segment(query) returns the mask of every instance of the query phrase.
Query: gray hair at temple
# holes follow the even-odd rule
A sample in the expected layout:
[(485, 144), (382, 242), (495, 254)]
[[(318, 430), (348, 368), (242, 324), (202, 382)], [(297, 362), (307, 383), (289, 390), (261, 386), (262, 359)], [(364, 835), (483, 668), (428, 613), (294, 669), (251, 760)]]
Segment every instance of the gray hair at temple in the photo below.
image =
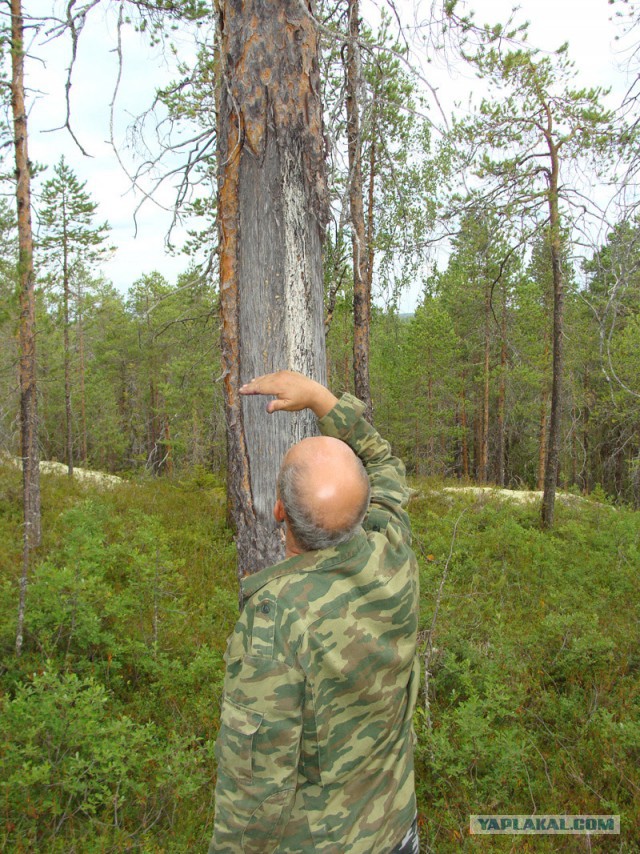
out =
[(278, 496), (284, 507), (289, 527), (298, 545), (306, 552), (334, 547), (349, 541), (358, 531), (368, 510), (370, 498), (370, 483), (365, 469), (360, 459), (356, 457), (365, 490), (365, 500), (358, 506), (354, 508), (352, 516), (345, 525), (334, 529), (327, 529), (316, 521), (305, 502), (303, 484), (306, 466), (284, 461), (280, 470), (277, 483)]

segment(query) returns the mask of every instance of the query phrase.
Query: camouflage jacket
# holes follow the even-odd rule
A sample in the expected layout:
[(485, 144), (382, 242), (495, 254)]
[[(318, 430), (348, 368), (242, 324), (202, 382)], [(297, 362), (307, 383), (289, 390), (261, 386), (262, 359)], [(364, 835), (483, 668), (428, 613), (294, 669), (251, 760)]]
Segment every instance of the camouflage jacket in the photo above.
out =
[(361, 530), (348, 542), (337, 547), (296, 555), (242, 580), (246, 605), (228, 643), (225, 659), (227, 668), (216, 755), (218, 761), (214, 829), (209, 854), (241, 852), (295, 854), (388, 854), (409, 829), (416, 813), (414, 784), (412, 718), (419, 682), (415, 652), (419, 597), (417, 567), (410, 545), (410, 523), (404, 508), (409, 496), (402, 462), (391, 455), (389, 444), (362, 418), (363, 403), (346, 394), (319, 423), (321, 433), (345, 440), (364, 462), (371, 484), (371, 504)]

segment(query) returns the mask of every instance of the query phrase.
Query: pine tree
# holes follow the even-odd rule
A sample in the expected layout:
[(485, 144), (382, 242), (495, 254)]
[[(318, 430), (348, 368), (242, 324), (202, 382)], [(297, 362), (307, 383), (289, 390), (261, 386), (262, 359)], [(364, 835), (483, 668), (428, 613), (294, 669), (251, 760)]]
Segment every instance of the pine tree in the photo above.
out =
[(66, 457), (69, 475), (73, 476), (74, 454), (70, 333), (73, 319), (75, 322), (80, 356), (81, 416), (81, 444), (83, 461), (86, 465), (86, 430), (84, 384), (83, 279), (87, 271), (107, 254), (105, 243), (109, 227), (107, 223), (94, 224), (94, 216), (98, 206), (85, 190), (86, 182), (81, 183), (62, 157), (54, 169), (54, 176), (44, 183), (39, 214), (41, 229), (39, 244), (44, 266), (49, 271), (48, 280), (62, 297), (63, 349), (64, 355), (65, 441)]
[[(601, 104), (603, 89), (576, 89), (571, 86), (576, 71), (567, 57), (567, 46), (563, 45), (554, 56), (539, 56), (532, 50), (518, 50), (505, 53), (497, 48), (481, 50), (473, 62), (497, 92), (492, 100), (483, 100), (476, 116), (459, 124), (455, 130), (458, 141), (466, 143), (485, 186), (481, 193), (509, 219), (527, 222), (531, 233), (548, 227), (550, 260), (553, 274), (552, 365), (551, 406), (548, 432), (542, 517), (543, 527), (553, 526), (555, 493), (559, 471), (564, 360), (563, 347), (563, 323), (565, 282), (561, 260), (562, 234), (570, 222), (571, 182), (559, 178), (561, 165), (568, 166), (589, 154), (596, 155), (591, 164), (596, 173), (603, 168), (605, 153), (609, 160), (619, 138), (612, 116)], [(578, 208), (584, 210), (581, 198)]]

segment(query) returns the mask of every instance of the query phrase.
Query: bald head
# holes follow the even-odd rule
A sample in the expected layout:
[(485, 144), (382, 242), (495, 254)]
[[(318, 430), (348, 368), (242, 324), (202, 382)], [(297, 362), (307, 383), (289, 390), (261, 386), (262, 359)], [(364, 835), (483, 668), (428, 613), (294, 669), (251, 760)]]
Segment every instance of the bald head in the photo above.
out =
[(304, 550), (312, 550), (329, 547), (346, 541), (351, 538), (361, 523), (367, 510), (369, 501), (369, 481), (361, 461), (343, 441), (329, 437), (314, 437), (303, 440), (290, 449), (283, 461), (278, 480), (278, 495), (283, 504), (289, 526), (299, 546)]

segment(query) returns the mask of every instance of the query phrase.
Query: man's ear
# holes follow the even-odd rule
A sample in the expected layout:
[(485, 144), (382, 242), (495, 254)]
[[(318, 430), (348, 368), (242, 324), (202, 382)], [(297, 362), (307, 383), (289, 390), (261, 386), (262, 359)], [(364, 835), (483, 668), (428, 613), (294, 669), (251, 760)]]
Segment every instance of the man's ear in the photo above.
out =
[(273, 511), (273, 515), (276, 523), (280, 524), (284, 522), (286, 517), (284, 506), (280, 498), (277, 498), (274, 505)]

